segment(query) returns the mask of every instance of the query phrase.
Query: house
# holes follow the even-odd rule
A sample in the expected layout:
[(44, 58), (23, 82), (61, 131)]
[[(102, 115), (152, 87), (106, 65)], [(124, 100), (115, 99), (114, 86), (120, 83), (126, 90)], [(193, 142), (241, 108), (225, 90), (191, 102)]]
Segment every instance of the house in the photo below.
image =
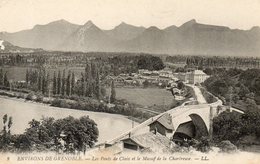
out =
[(174, 95), (180, 95), (182, 91), (175, 87), (173, 88), (172, 89), (173, 94), (174, 92)]
[(163, 83), (167, 83), (171, 80), (169, 78), (165, 77), (160, 77), (159, 76), (158, 81)]
[(171, 116), (169, 115), (171, 114), (166, 113), (164, 114), (155, 120), (149, 125), (150, 131), (151, 132), (155, 133), (156, 134), (157, 132), (161, 134), (162, 135), (166, 136), (170, 136), (174, 130), (174, 129)]
[(116, 86), (123, 85), (125, 80), (123, 77), (119, 76), (112, 76), (108, 75), (107, 77), (106, 75), (105, 82), (104, 83), (108, 85), (111, 85), (111, 83), (113, 80)]
[(178, 79), (179, 79), (184, 82), (187, 83), (191, 84), (195, 84), (204, 82), (208, 77), (209, 79), (209, 76), (202, 71), (200, 70), (195, 70), (191, 72), (182, 73), (178, 73), (177, 75)]
[(183, 73), (181, 72), (176, 75), (178, 79), (184, 82), (184, 83), (188, 83), (189, 81), (188, 82), (189, 73)]
[(177, 83), (175, 82), (170, 81), (169, 83), (170, 87), (177, 87)]
[(142, 85), (144, 83), (145, 79), (141, 78), (137, 78), (134, 80), (138, 83), (136, 84)]
[(122, 139), (123, 145), (123, 150), (126, 151), (145, 151), (161, 153), (164, 152), (170, 152), (170, 145), (171, 143), (170, 139), (165, 136), (158, 133), (155, 134), (151, 132), (147, 132), (149, 133), (146, 133), (134, 136), (130, 136), (130, 137), (123, 140)]
[(167, 77), (167, 78), (171, 76), (172, 75), (172, 71), (166, 70), (162, 70), (159, 72), (159, 76), (162, 77)]
[(191, 75), (190, 73), (189, 83), (194, 84), (205, 82), (204, 81), (208, 78), (210, 77), (202, 71), (200, 70), (195, 70), (193, 71), (192, 71)]

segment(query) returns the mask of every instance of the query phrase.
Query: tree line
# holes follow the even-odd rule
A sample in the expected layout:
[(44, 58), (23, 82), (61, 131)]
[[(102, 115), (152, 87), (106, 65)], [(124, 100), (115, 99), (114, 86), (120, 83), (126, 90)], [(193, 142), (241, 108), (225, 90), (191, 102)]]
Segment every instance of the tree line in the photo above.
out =
[(227, 68), (240, 68), (238, 67), (247, 68), (260, 68), (260, 60), (259, 58), (251, 57), (225, 57), (215, 56), (211, 57), (207, 56), (189, 56), (181, 55), (177, 55), (175, 56), (168, 56), (166, 57), (166, 61), (172, 63), (185, 63), (187, 67), (196, 67), (200, 69), (204, 69), (210, 67), (210, 68), (214, 67)]
[(5, 71), (2, 69), (0, 69), (0, 86), (7, 87), (9, 87), (9, 81), (7, 75), (7, 71)]
[(51, 151), (59, 153), (68, 153), (83, 152), (85, 153), (88, 149), (93, 147), (98, 138), (99, 134), (98, 128), (96, 123), (91, 119), (87, 116), (83, 116), (77, 119), (71, 116), (61, 119), (56, 120), (52, 117), (46, 118), (42, 118), (40, 121), (33, 119), (29, 122), (29, 128), (27, 128), (23, 134), (11, 134), (11, 128), (13, 123), (13, 119), (5, 114), (3, 117), (3, 128), (0, 134), (0, 152), (13, 152), (17, 153), (35, 151), (40, 152), (47, 151)]
[(238, 69), (234, 68), (236, 69), (222, 69), (221, 71), (217, 71), (213, 70), (214, 74), (204, 82), (204, 84), (208, 91), (216, 95), (221, 97), (228, 103), (232, 102), (232, 105), (240, 106), (245, 110), (246, 110), (248, 105), (253, 105), (255, 106), (260, 104), (260, 69), (252, 69), (244, 70)]
[(50, 77), (50, 73), (43, 68), (41, 68), (34, 70), (26, 70), (26, 82), (28, 89), (32, 89), (34, 91), (40, 92), (44, 95), (61, 96), (67, 96), (76, 95), (80, 96), (93, 97), (99, 99), (101, 98), (101, 93), (100, 72), (98, 63), (94, 62), (88, 62), (86, 66), (79, 79), (76, 79), (75, 73), (69, 70), (69, 71), (62, 70), (54, 71), (53, 78)]
[(67, 75), (67, 77), (64, 69), (62, 72), (62, 76), (61, 73), (61, 71), (59, 70), (57, 75), (56, 76), (56, 71), (54, 71), (53, 80), (52, 91), (53, 95), (66, 95), (70, 96), (70, 95), (74, 94), (75, 88), (75, 75), (73, 71), (72, 74), (70, 70)]

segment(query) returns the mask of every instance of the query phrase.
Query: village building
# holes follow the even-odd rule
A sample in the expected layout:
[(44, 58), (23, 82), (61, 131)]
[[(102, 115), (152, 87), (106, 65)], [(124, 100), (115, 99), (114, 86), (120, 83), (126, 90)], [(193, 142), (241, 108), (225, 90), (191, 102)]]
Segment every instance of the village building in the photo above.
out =
[(194, 70), (190, 75), (189, 83), (194, 84), (199, 84), (203, 82), (208, 78), (210, 77), (202, 71), (200, 70)]
[(109, 86), (110, 86), (112, 81), (114, 81), (116, 87), (117, 86), (123, 86), (125, 81), (125, 79), (123, 77), (119, 76), (112, 76), (108, 75), (108, 77), (107, 75), (104, 81), (104, 84), (108, 85)]
[(171, 114), (166, 113), (164, 114), (155, 120), (149, 125), (150, 131), (151, 132), (155, 133), (153, 134), (160, 133), (162, 135), (166, 136), (171, 137), (172, 133), (173, 133), (174, 129), (171, 116), (169, 115)]
[(195, 70), (191, 72), (182, 73), (174, 74), (178, 77), (177, 78), (186, 83), (193, 84), (199, 84), (205, 81), (206, 79), (210, 77), (210, 76), (204, 73), (203, 71), (199, 70)]
[(132, 136), (123, 140), (122, 139), (123, 145), (124, 152), (125, 151), (140, 151), (145, 152), (143, 151), (151, 152), (155, 152), (159, 153), (166, 152), (170, 152), (170, 147), (171, 143), (170, 139), (165, 136), (160, 134), (160, 133), (155, 134), (151, 132), (147, 132), (149, 133), (139, 134), (141, 135)]
[(175, 83), (176, 80), (178, 80), (172, 73), (172, 72), (173, 71), (169, 70), (151, 71), (143, 69), (138, 70), (138, 73), (125, 74), (121, 74), (117, 76), (107, 75), (103, 82), (103, 83), (107, 85), (111, 85), (111, 82), (114, 81), (115, 85), (116, 86), (120, 87), (127, 86), (141, 86), (146, 81), (151, 84), (156, 85), (162, 86), (162, 84), (167, 85), (172, 84), (170, 83)]

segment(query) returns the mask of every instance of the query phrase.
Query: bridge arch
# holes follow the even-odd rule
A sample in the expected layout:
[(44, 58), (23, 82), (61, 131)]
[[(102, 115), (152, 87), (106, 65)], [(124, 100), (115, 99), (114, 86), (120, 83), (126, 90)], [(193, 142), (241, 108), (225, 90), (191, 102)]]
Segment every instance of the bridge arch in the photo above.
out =
[(189, 116), (192, 120), (193, 123), (195, 127), (195, 139), (201, 138), (203, 136), (208, 136), (209, 134), (207, 127), (204, 120), (203, 121), (202, 117), (197, 114), (193, 113), (194, 114), (190, 114)]
[(179, 125), (175, 132), (173, 136), (173, 140), (176, 141), (182, 141), (185, 139), (193, 139), (191, 138), (199, 139), (203, 136), (208, 136), (209, 134), (206, 124), (202, 117), (198, 114), (194, 113), (192, 113), (188, 115), (191, 119), (190, 121), (179, 124)]

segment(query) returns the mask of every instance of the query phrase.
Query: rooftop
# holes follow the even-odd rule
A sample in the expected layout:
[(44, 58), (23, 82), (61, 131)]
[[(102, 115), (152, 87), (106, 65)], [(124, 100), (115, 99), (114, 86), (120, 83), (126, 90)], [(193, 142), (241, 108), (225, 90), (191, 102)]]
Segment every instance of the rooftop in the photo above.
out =
[(171, 141), (165, 136), (164, 136), (159, 133), (153, 134), (155, 133), (149, 132), (148, 133), (140, 134), (142, 135), (133, 136), (129, 138), (128, 138), (124, 140), (130, 139), (136, 143), (137, 144), (141, 146), (146, 149), (149, 149), (154, 152), (170, 150), (169, 149)]
[(203, 71), (199, 70), (195, 70), (194, 69), (193, 74), (200, 75), (206, 75)]
[(166, 128), (169, 130), (174, 130), (174, 125), (173, 127), (172, 119), (169, 113), (166, 113), (164, 114), (154, 121), (154, 122), (157, 121), (161, 124)]

